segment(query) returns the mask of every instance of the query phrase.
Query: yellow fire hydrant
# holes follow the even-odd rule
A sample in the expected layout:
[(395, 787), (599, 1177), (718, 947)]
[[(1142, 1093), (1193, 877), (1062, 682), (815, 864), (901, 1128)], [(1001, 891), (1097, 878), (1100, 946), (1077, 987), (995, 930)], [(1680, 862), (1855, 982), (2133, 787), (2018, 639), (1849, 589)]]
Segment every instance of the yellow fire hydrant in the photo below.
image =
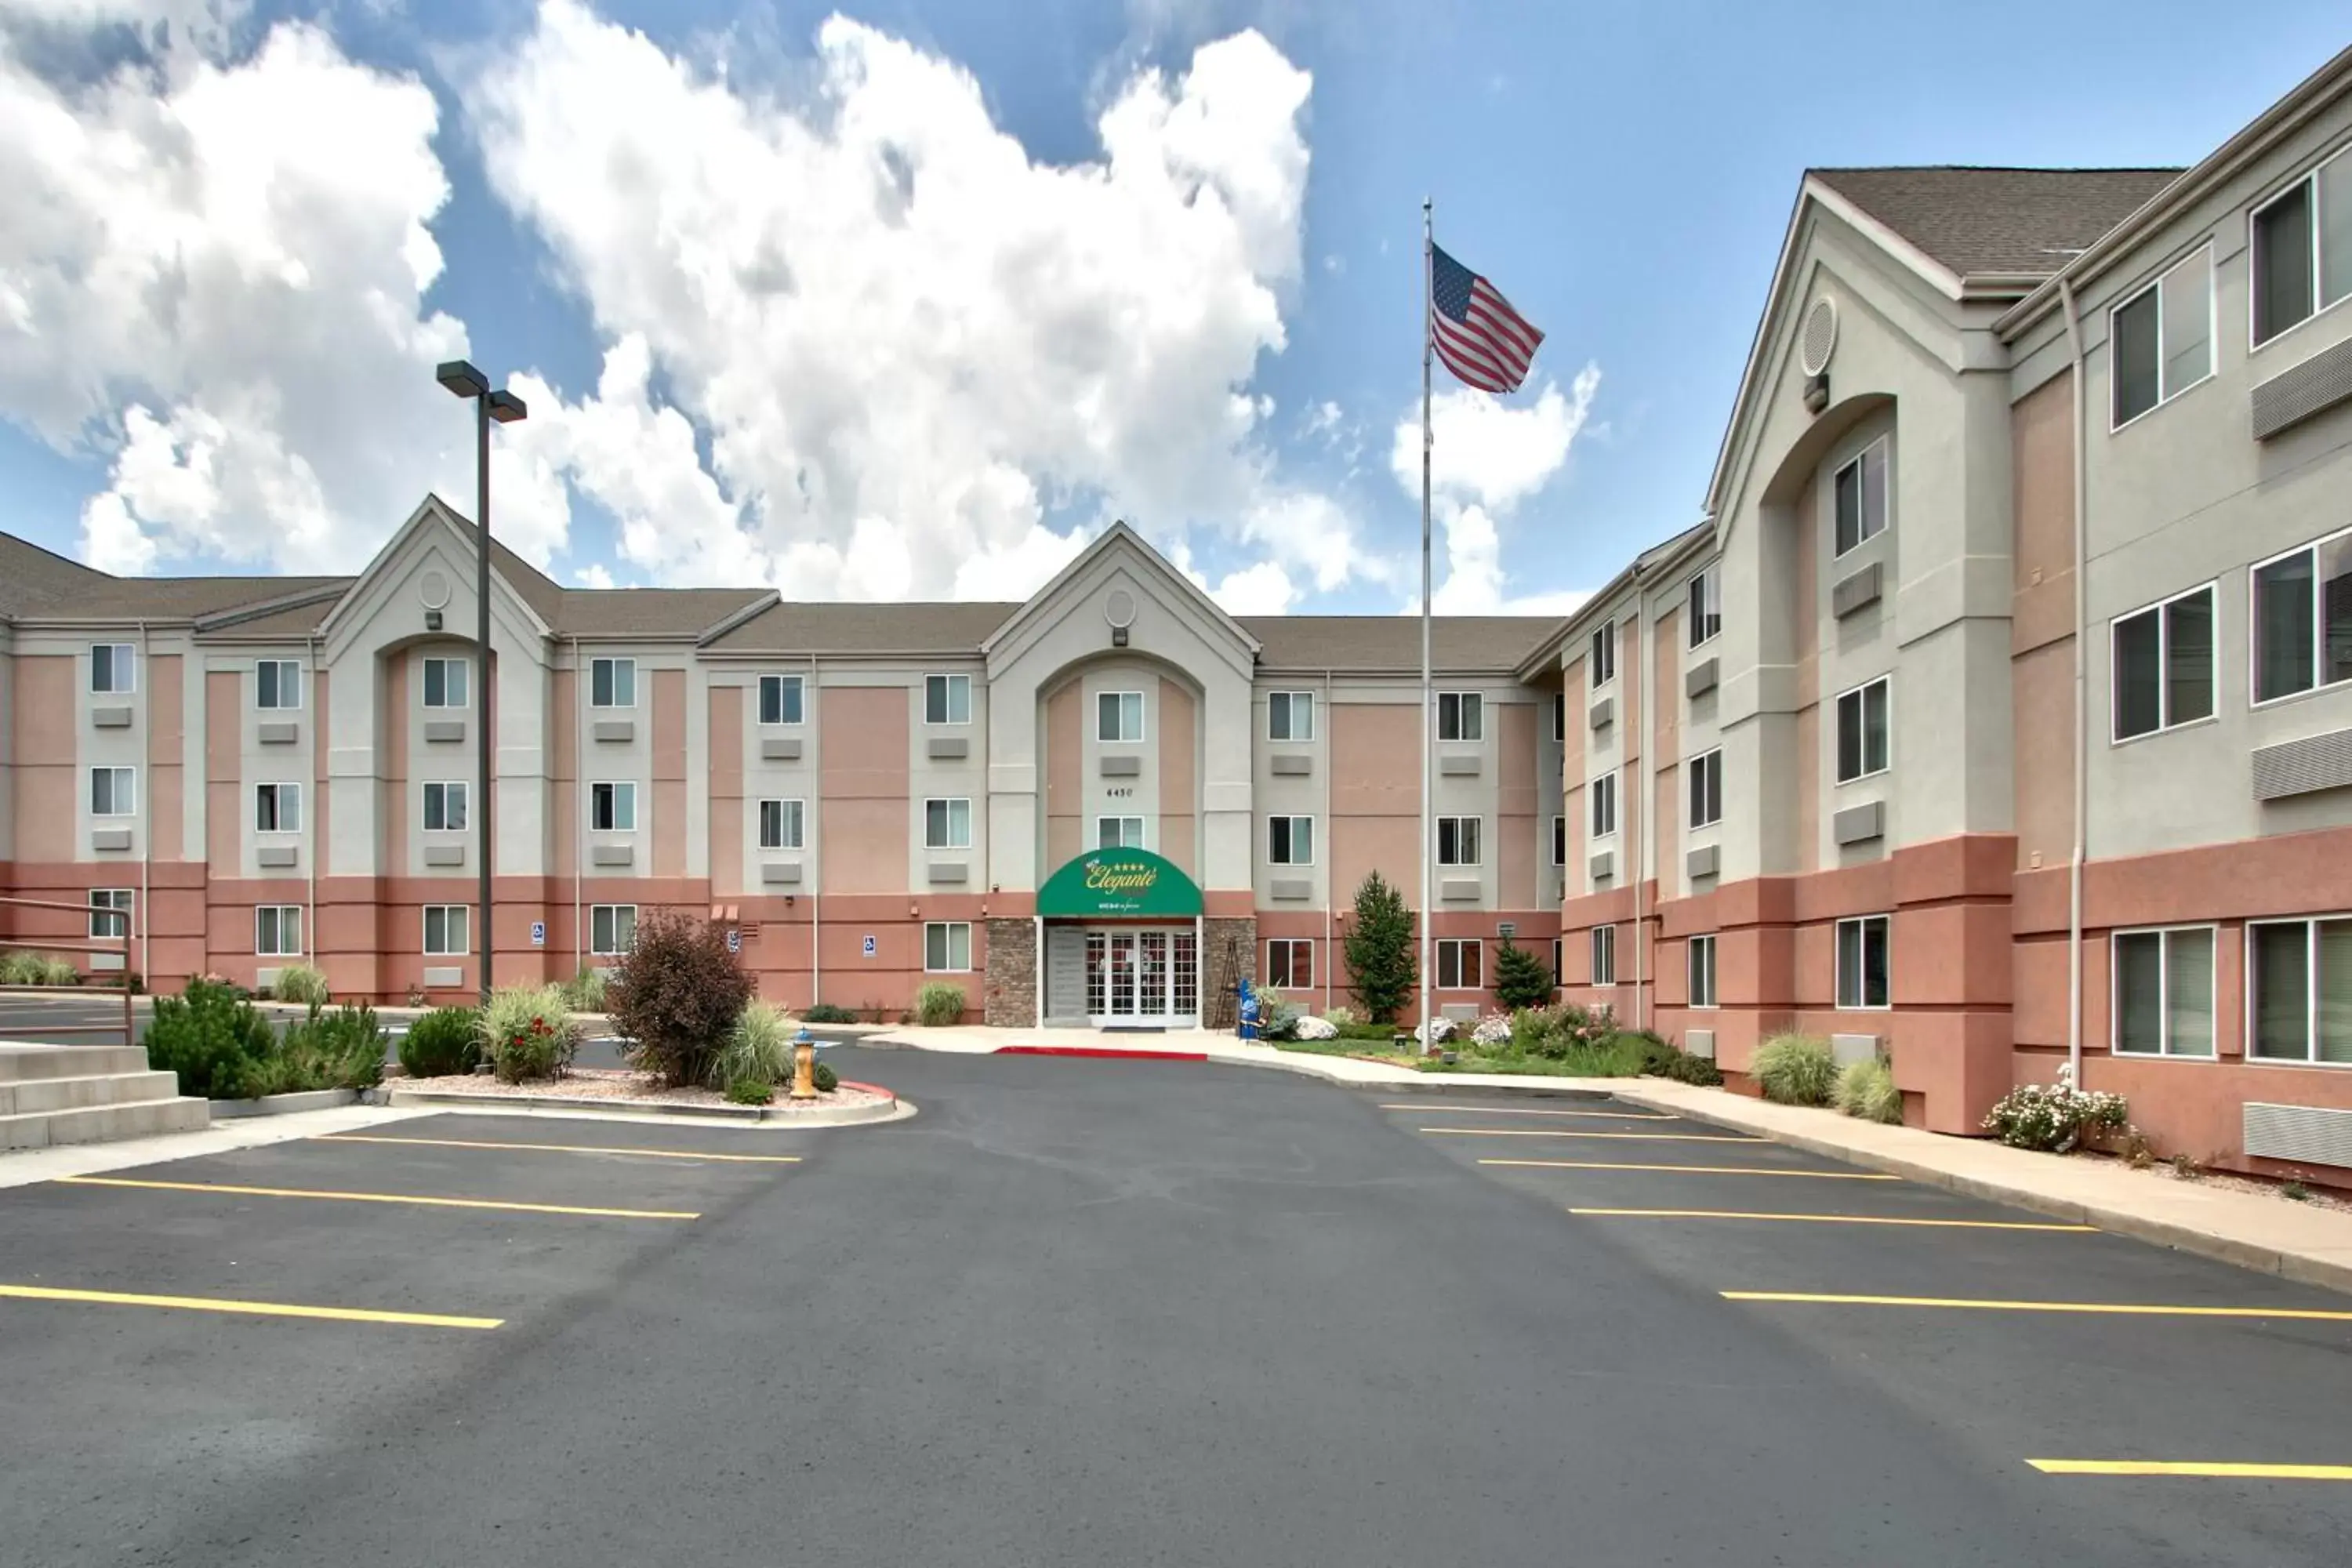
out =
[(793, 1079), (790, 1098), (796, 1100), (807, 1100), (818, 1098), (814, 1075), (814, 1039), (808, 1028), (804, 1026), (798, 1030), (793, 1041), (794, 1054)]

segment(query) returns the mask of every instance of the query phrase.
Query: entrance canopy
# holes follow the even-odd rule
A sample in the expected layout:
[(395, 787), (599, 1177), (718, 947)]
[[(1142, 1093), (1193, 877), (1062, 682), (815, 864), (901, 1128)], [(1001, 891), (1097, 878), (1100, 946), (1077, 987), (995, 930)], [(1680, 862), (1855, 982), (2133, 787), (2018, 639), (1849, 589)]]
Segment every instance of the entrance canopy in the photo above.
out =
[(1036, 912), (1045, 918), (1105, 918), (1199, 917), (1202, 912), (1202, 899), (1197, 885), (1181, 868), (1158, 854), (1138, 847), (1110, 847), (1087, 852), (1067, 862), (1048, 879), (1037, 895)]

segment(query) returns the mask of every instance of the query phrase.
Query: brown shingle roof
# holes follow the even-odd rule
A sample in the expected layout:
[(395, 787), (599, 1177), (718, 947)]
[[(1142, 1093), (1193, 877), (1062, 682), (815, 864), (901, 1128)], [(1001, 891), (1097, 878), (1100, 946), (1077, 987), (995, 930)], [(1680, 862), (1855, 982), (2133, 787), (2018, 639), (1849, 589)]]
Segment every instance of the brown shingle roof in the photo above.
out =
[[(1260, 665), (1267, 668), (1418, 671), (1420, 664), (1420, 621), (1416, 616), (1243, 616), (1236, 620), (1261, 643)], [(1559, 624), (1557, 616), (1439, 616), (1432, 623), (1432, 661), (1434, 668), (1511, 670)]]
[(110, 582), (106, 575), (13, 535), (0, 534), (0, 616), (37, 614), (54, 600)]
[(815, 653), (870, 654), (923, 652), (977, 654), (981, 643), (1021, 606), (1016, 604), (958, 601), (893, 603), (780, 603), (711, 643), (713, 651), (734, 653)]
[(763, 588), (667, 588), (633, 587), (600, 590), (563, 589), (553, 625), (561, 634), (599, 637), (698, 637), (770, 593)]
[(2182, 171), (2175, 168), (2045, 169), (1958, 166), (1819, 168), (1809, 173), (1957, 274), (2048, 274), (2057, 269), (2166, 186)]

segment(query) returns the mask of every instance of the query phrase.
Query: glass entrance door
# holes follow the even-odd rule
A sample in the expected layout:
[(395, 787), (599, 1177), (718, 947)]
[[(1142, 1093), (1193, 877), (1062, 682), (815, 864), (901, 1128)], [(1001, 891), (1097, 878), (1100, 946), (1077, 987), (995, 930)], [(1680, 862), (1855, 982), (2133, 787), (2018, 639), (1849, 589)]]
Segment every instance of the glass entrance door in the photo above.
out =
[(1088, 1021), (1097, 1026), (1191, 1027), (1198, 1021), (1198, 944), (1194, 931), (1118, 928), (1088, 931), (1086, 939), (1085, 975)]

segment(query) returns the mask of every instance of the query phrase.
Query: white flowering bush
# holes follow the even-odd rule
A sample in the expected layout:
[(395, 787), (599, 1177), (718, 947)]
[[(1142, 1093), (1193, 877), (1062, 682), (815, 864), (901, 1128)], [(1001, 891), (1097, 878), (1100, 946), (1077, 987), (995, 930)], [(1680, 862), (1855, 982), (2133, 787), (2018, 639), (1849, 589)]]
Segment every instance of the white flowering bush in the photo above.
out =
[(2064, 1153), (2099, 1137), (2129, 1131), (2126, 1100), (2121, 1094), (2076, 1089), (2070, 1064), (2062, 1066), (2054, 1085), (2021, 1085), (2013, 1089), (1991, 1108), (1981, 1125), (2011, 1147)]
[(1509, 1014), (1497, 1011), (1489, 1013), (1479, 1020), (1473, 1029), (1470, 1037), (1473, 1043), (1484, 1046), (1495, 1046), (1509, 1043), (1513, 1035), (1513, 1020)]
[(1413, 1037), (1423, 1044), (1442, 1043), (1453, 1038), (1456, 1031), (1455, 1024), (1452, 1019), (1442, 1016), (1431, 1018), (1425, 1026), (1416, 1026)]
[(1328, 1019), (1304, 1015), (1296, 1023), (1294, 1036), (1295, 1039), (1318, 1041), (1336, 1039), (1339, 1035), (1338, 1026)]

